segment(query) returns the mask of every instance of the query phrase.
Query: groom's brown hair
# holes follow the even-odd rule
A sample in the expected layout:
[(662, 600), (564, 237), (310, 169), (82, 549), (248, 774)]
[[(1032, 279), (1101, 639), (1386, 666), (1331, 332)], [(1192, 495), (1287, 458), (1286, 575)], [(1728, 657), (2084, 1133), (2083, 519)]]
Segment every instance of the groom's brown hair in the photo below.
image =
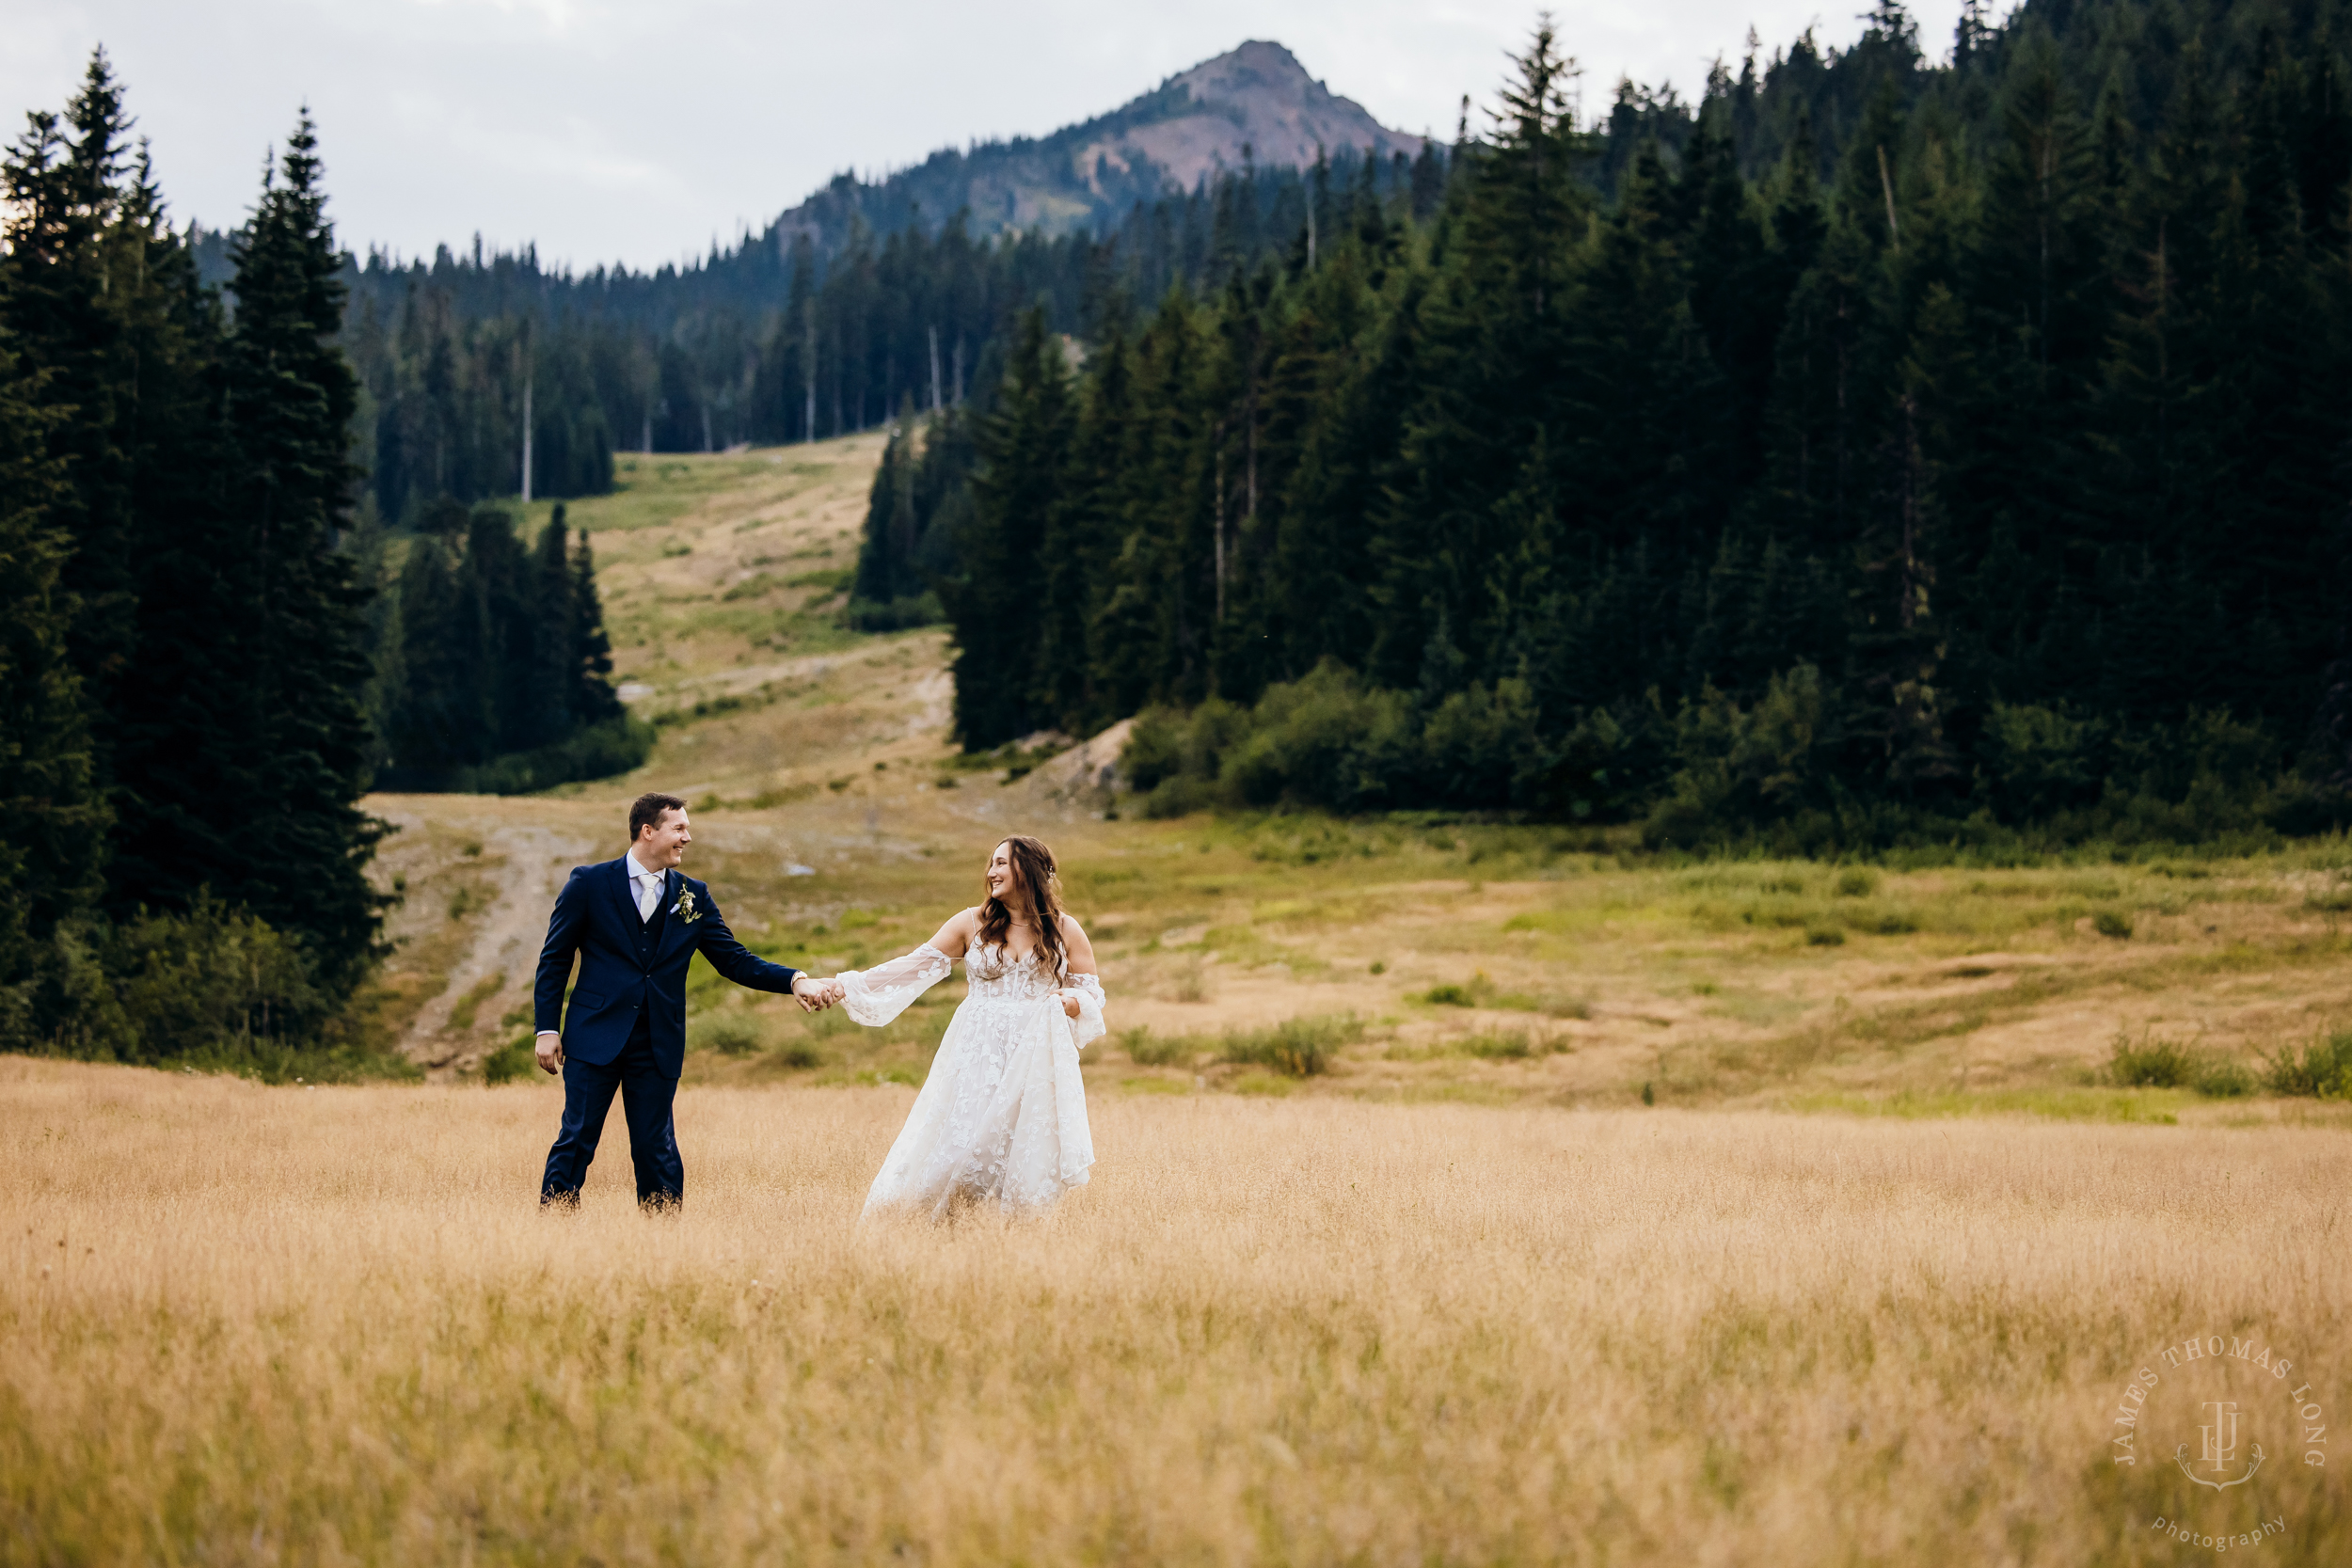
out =
[(630, 840), (632, 845), (640, 839), (645, 827), (658, 826), (663, 812), (671, 810), (686, 811), (689, 802), (678, 797), (665, 793), (650, 792), (638, 798), (630, 807), (628, 821)]

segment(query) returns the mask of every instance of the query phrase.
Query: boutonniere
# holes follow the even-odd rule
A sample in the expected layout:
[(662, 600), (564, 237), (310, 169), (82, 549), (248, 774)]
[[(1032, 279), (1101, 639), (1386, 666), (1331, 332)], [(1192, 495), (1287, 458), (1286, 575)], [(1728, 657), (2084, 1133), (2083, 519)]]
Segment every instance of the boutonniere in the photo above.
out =
[(690, 924), (701, 918), (703, 912), (697, 905), (693, 892), (691, 888), (682, 891), (673, 908), (673, 912), (678, 915), (682, 922)]

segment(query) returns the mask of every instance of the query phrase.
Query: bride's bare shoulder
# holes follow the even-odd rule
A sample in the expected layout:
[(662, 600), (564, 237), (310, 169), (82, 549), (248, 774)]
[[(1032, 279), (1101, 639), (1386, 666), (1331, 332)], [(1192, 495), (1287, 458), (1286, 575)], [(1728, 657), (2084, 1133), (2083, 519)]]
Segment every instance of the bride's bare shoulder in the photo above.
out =
[(1078, 920), (1064, 911), (1059, 917), (1062, 935), (1073, 974), (1090, 974), (1095, 972), (1095, 961), (1089, 939)]
[(948, 917), (930, 943), (951, 958), (961, 957), (977, 932), (977, 908), (961, 911)]

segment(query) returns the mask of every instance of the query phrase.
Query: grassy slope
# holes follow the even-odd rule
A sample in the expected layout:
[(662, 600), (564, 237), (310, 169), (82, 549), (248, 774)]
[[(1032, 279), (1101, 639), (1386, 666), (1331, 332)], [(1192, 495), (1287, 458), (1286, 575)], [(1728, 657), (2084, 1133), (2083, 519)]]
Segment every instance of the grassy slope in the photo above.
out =
[[(393, 975), (420, 1056), (458, 1069), (516, 1033), (552, 880), (568, 863), (618, 853), (621, 803), (644, 787), (672, 788), (699, 802), (691, 869), (708, 879), (737, 927), (804, 968), (852, 966), (913, 944), (972, 893), (993, 837), (1020, 828), (1047, 836), (1064, 859), (1073, 906), (1094, 932), (1121, 1031), (1150, 1030), (1089, 1066), (1101, 1086), (1580, 1102), (1753, 1103), (1937, 1114), (1974, 1108), (2127, 1119), (2276, 1117), (2279, 1106), (2090, 1083), (2119, 1031), (2173, 1036), (2242, 1059), (2352, 1020), (2344, 891), (2352, 853), (2330, 842), (2268, 860), (1889, 873), (1759, 862), (1676, 868), (1621, 861), (1613, 839), (1582, 831), (1291, 819), (1100, 821), (1094, 798), (1057, 799), (1048, 770), (1015, 783), (948, 768), (946, 646), (936, 631), (865, 639), (837, 629), (832, 573), (849, 566), (881, 441), (869, 436), (814, 447), (692, 458), (623, 458), (621, 493), (570, 507), (595, 539), (622, 674), (640, 712), (679, 718), (642, 773), (531, 800), (383, 797), (378, 808), (406, 827), (383, 862), (409, 889)], [(697, 1038), (726, 1041), (692, 1069), (716, 1081), (916, 1077), (952, 1001), (944, 995), (881, 1037), (711, 982), (697, 990)], [(1215, 1059), (1223, 1032), (1292, 1017), (1357, 1016), (1330, 1075), (1303, 1085)], [(451, 1027), (452, 1002), (479, 990), (469, 1028)]]

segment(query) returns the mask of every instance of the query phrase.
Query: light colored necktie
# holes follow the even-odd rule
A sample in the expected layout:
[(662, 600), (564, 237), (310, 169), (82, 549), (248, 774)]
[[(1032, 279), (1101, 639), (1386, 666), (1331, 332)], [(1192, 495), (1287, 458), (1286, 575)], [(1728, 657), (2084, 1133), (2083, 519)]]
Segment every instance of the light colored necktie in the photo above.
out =
[(642, 920), (650, 921), (659, 900), (660, 883), (656, 876), (648, 874), (638, 878), (639, 894), (638, 904)]

